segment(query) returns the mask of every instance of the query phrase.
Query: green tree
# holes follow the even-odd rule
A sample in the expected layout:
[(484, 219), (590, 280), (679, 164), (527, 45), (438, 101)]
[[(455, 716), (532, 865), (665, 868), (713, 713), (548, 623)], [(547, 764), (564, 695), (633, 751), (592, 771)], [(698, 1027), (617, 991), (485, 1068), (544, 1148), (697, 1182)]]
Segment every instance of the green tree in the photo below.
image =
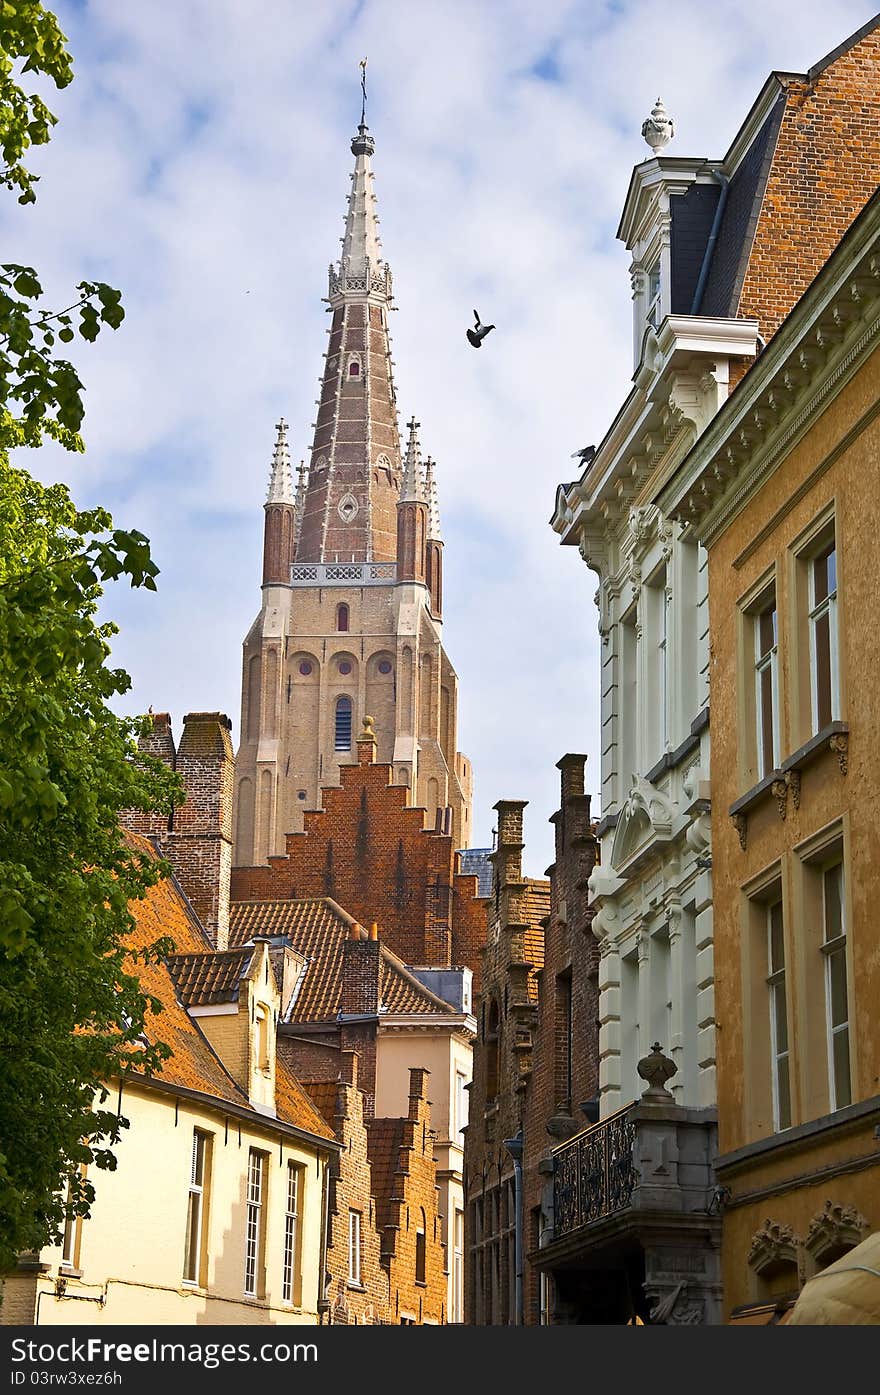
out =
[[(42, 486), (9, 453), (51, 438), (70, 451), (82, 451), (83, 388), (74, 366), (58, 354), (57, 345), (95, 337), (103, 326), (116, 329), (124, 317), (118, 292), (101, 282), (81, 282), (73, 304), (57, 311), (45, 304), (38, 276), (30, 266), (9, 263), (0, 267), (0, 1271), (13, 1263), (17, 1254), (58, 1239), (67, 1214), (87, 1215), (94, 1188), (81, 1178), (81, 1163), (113, 1168), (113, 1146), (128, 1121), (118, 1116), (102, 1085), (130, 1067), (158, 1070), (169, 1052), (161, 1043), (140, 1041), (147, 1010), (161, 1006), (141, 991), (128, 938), (134, 922), (127, 907), (168, 869), (127, 844), (120, 834), (120, 809), (166, 807), (179, 792), (176, 779), (157, 763), (135, 760), (142, 721), (118, 718), (107, 703), (131, 687), (127, 673), (107, 666), (114, 626), (97, 622), (103, 582), (126, 576), (132, 585), (155, 589), (156, 569), (143, 534), (115, 528), (104, 509), (77, 510), (65, 485)], [(47, 142), (55, 119), (38, 97), (24, 93), (19, 81), (26, 72), (42, 73), (62, 88), (72, 79), (71, 59), (55, 16), (33, 0), (0, 0), (0, 146), (3, 182), (24, 203), (33, 202), (36, 178), (22, 163), (27, 148)], [(151, 959), (169, 947), (159, 940), (139, 955)]]

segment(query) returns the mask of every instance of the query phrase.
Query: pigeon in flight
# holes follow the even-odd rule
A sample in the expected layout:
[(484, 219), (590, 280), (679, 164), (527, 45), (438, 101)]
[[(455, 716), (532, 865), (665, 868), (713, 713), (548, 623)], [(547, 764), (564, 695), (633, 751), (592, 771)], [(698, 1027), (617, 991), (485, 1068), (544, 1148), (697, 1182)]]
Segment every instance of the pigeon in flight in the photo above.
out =
[(477, 348), (481, 347), (482, 341), (491, 330), (495, 328), (494, 324), (485, 325), (481, 323), (478, 310), (474, 310), (475, 328), (466, 330), (467, 339), (473, 347)]

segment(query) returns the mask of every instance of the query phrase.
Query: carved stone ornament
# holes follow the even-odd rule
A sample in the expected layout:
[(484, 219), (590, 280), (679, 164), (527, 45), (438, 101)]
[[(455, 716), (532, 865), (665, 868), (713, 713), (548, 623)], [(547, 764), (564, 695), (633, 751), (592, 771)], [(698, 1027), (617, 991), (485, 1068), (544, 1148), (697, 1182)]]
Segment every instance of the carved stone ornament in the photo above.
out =
[(763, 1225), (753, 1236), (747, 1258), (748, 1265), (759, 1274), (766, 1273), (787, 1265), (798, 1266), (800, 1239), (795, 1234), (791, 1227), (773, 1221), (768, 1218)]
[(644, 121), (641, 128), (641, 134), (651, 149), (652, 155), (656, 156), (670, 141), (674, 135), (674, 122), (665, 107), (662, 98), (658, 96), (649, 116)]
[(746, 814), (742, 813), (736, 813), (731, 816), (739, 838), (741, 849), (745, 852), (747, 844), (747, 830), (748, 822)]
[(853, 1206), (834, 1203), (828, 1198), (823, 1208), (810, 1222), (804, 1246), (815, 1261), (822, 1266), (843, 1251), (853, 1248), (863, 1239), (870, 1229), (870, 1222)]
[(642, 1094), (642, 1099), (648, 1101), (673, 1101), (673, 1096), (666, 1088), (666, 1081), (677, 1073), (677, 1067), (671, 1059), (664, 1055), (659, 1042), (654, 1042), (649, 1055), (641, 1059), (637, 1064), (637, 1074), (649, 1084)]
[(345, 522), (351, 522), (357, 514), (359, 510), (359, 506), (357, 501), (351, 493), (347, 493), (342, 496), (337, 506), (337, 511), (341, 519)]
[(844, 732), (832, 734), (829, 740), (829, 749), (837, 754), (840, 768), (841, 774), (846, 776), (848, 768), (848, 733)]
[(788, 785), (784, 777), (782, 777), (773, 781), (771, 785), (771, 791), (777, 802), (779, 815), (782, 820), (786, 819), (787, 809)]
[(650, 1319), (652, 1324), (679, 1325), (693, 1325), (700, 1324), (704, 1317), (703, 1304), (698, 1300), (688, 1302), (687, 1296), (687, 1284), (682, 1279), (664, 1297), (659, 1299), (650, 1310)]

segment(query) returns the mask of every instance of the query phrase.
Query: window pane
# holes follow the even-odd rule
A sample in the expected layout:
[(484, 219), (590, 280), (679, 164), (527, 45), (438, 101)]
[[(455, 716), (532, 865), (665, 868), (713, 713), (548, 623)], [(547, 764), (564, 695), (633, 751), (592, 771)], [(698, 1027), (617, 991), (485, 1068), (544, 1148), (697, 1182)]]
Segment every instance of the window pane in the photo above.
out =
[(825, 870), (823, 879), (824, 887), (824, 938), (826, 943), (835, 939), (844, 933), (842, 901), (842, 864), (838, 864)]
[(191, 1282), (197, 1282), (198, 1278), (197, 1267), (198, 1261), (201, 1200), (199, 1193), (189, 1192), (184, 1270), (184, 1278)]
[(813, 586), (814, 590), (813, 601), (814, 606), (827, 597), (829, 590), (828, 565), (829, 555), (827, 551), (814, 559), (813, 566)]
[(835, 1034), (833, 1038), (833, 1061), (835, 1108), (842, 1108), (851, 1103), (849, 1041), (848, 1027)]
[(831, 639), (831, 616), (826, 610), (814, 620), (815, 672), (817, 729), (820, 729), (832, 720)]
[(775, 1048), (778, 1056), (788, 1051), (786, 1002), (785, 995), (785, 985), (784, 980), (773, 985), (771, 991), (773, 995), (776, 1033)]
[(778, 1129), (789, 1128), (791, 1122), (791, 1109), (789, 1079), (788, 1057), (786, 1056), (777, 1061), (778, 1118)]
[(830, 594), (835, 593), (837, 588), (836, 567), (836, 547), (832, 546), (827, 555), (827, 578), (828, 590)]
[(776, 643), (776, 608), (774, 603), (761, 613), (759, 617), (758, 635), (759, 643), (759, 655), (767, 655)]
[(777, 902), (769, 908), (769, 928), (770, 932), (769, 949), (769, 966), (771, 974), (783, 970), (785, 962), (783, 909), (782, 902)]
[(762, 745), (763, 775), (768, 773), (775, 767), (774, 739), (773, 730), (774, 725), (773, 716), (773, 687), (772, 670), (769, 665), (762, 670), (760, 675), (761, 731), (760, 735)]
[(351, 746), (352, 720), (352, 707), (351, 700), (347, 698), (340, 698), (336, 704), (335, 725), (335, 750), (350, 750)]
[(829, 955), (828, 971), (830, 1024), (832, 1028), (838, 1027), (847, 1022), (848, 1018), (845, 950), (842, 948)]

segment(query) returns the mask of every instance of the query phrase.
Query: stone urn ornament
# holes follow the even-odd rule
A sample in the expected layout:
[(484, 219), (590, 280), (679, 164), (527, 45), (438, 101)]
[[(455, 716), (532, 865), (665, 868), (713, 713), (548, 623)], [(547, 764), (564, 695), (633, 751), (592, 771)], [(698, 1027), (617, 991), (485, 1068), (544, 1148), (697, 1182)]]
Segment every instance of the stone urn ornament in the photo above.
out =
[(649, 1055), (640, 1060), (637, 1065), (637, 1074), (648, 1083), (640, 1098), (646, 1101), (668, 1102), (674, 1099), (670, 1091), (666, 1089), (666, 1081), (677, 1073), (677, 1067), (671, 1059), (664, 1055), (659, 1042), (654, 1042)]
[(650, 148), (653, 156), (657, 156), (664, 147), (668, 145), (674, 134), (674, 122), (665, 107), (662, 99), (659, 95), (650, 114), (643, 123), (641, 129), (641, 134)]

